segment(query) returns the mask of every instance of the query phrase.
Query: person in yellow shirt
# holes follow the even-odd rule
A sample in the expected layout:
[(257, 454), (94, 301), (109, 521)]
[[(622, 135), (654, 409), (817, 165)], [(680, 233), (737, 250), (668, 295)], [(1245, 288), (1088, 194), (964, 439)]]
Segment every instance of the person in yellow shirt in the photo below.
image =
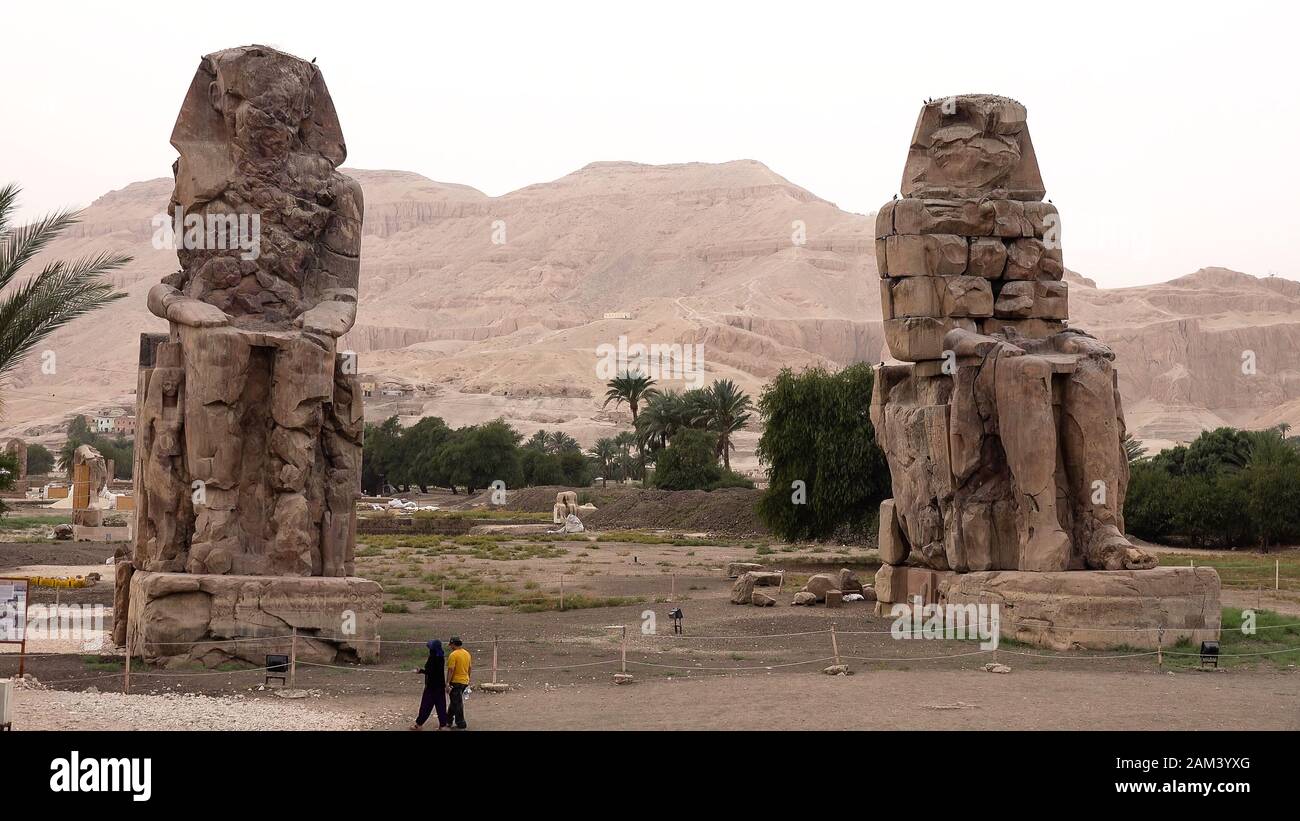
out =
[(464, 648), (461, 638), (454, 635), (449, 642), (454, 649), (447, 657), (447, 673), (446, 677), (449, 696), (448, 724), (456, 729), (466, 729), (467, 725), (464, 713), (464, 694), (470, 682), (472, 659), (471, 654)]

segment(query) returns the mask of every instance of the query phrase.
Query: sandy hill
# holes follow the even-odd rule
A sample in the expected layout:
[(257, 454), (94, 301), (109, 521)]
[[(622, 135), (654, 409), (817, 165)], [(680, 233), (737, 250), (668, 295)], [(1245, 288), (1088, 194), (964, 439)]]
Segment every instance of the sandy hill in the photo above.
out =
[[(564, 429), (586, 444), (626, 423), (627, 413), (601, 411), (597, 348), (603, 344), (702, 344), (705, 379), (730, 377), (755, 394), (779, 368), (880, 360), (883, 346), (870, 216), (844, 212), (754, 161), (659, 166), (598, 161), (562, 178), (493, 198), (467, 186), (435, 182), (409, 172), (350, 169), (366, 192), (360, 317), (344, 344), (361, 353), (364, 373), (417, 385), (414, 397), (377, 397), (368, 416), (437, 414), (458, 425), (504, 416), (527, 434), (540, 427)], [(1189, 438), (1218, 423), (1256, 427), (1300, 418), (1300, 283), (1209, 268), (1164, 284), (1108, 291), (1072, 274), (1072, 324), (1092, 330), (1116, 348), (1130, 427), (1155, 446)], [(55, 374), (41, 373), (39, 357), (31, 360), (5, 392), (4, 427), (9, 434), (52, 437), (66, 415), (133, 401), (138, 333), (164, 327), (143, 305), (147, 289), (177, 266), (174, 252), (152, 248), (152, 217), (164, 209), (172, 182), (158, 178), (106, 194), (86, 209), (84, 222), (47, 252), (61, 258), (114, 247), (137, 257), (128, 272), (115, 278), (129, 298), (62, 330), (47, 347), (57, 353)], [(1256, 374), (1241, 371), (1245, 351), (1254, 351)], [(753, 467), (752, 454), (745, 453), (739, 466)], [(752, 452), (755, 434), (739, 443)]]

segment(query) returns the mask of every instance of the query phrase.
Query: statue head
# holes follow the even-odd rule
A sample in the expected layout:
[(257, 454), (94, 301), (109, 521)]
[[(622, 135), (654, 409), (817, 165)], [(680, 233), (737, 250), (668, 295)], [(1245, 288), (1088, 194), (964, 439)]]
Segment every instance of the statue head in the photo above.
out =
[(180, 155), (177, 163), (175, 201), (186, 208), (210, 200), (222, 192), (236, 173), (275, 176), (287, 166), (309, 166), (292, 169), (316, 178), (325, 177), (346, 158), (346, 148), (335, 109), (317, 65), (265, 46), (252, 45), (215, 52), (202, 58), (174, 126), (171, 142)]
[(1027, 126), (1025, 106), (1008, 98), (991, 95), (961, 95), (935, 100), (926, 104), (919, 115), (902, 181), (902, 193), (905, 197), (944, 198), (981, 198), (989, 195), (1021, 200), (1040, 200), (1045, 193)]

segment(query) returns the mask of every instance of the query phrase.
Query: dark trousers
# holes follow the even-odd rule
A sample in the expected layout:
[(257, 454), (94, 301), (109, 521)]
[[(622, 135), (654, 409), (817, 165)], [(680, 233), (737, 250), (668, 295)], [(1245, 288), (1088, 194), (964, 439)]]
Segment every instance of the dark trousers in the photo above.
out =
[(448, 725), (447, 711), (444, 688), (427, 686), (423, 690), (421, 702), (416, 724), (422, 726), (428, 719), (432, 711), (436, 709), (439, 727), (444, 727)]
[(464, 693), (468, 685), (464, 684), (451, 684), (449, 713), (448, 720), (449, 724), (453, 724), (458, 728), (463, 729), (467, 726), (464, 713)]

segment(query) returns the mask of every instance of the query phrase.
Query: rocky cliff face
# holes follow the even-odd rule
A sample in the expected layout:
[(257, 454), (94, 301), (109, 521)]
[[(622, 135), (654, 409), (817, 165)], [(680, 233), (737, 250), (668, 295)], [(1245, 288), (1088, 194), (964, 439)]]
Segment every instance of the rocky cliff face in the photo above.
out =
[[(703, 345), (703, 373), (666, 373), (666, 387), (688, 387), (692, 379), (732, 378), (754, 395), (783, 366), (836, 365), (885, 359), (871, 216), (846, 213), (752, 160), (726, 163), (652, 166), (620, 162), (594, 163), (565, 177), (493, 198), (466, 186), (438, 183), (408, 172), (347, 170), (366, 190), (361, 304), (357, 325), (341, 345), (360, 352), (362, 372), (416, 385), (414, 396), (374, 397), (367, 414), (438, 414), (459, 425), (503, 416), (527, 434), (540, 427), (564, 429), (587, 445), (625, 420), (626, 411), (602, 412), (601, 345)], [(1071, 325), (1089, 329), (1116, 348), (1129, 426), (1154, 446), (1187, 439), (1218, 423), (1256, 427), (1300, 419), (1300, 283), (1209, 268), (1164, 284), (1108, 291), (1071, 274)], [(57, 353), (55, 373), (42, 373), (40, 356), (31, 358), (5, 391), (4, 433), (47, 433), (68, 414), (133, 400), (138, 334), (163, 328), (144, 306), (146, 290), (178, 266), (174, 251), (151, 246), (153, 215), (164, 212), (172, 181), (159, 178), (104, 195), (87, 209), (84, 221), (46, 253), (62, 259), (112, 247), (135, 254), (136, 262), (115, 280), (129, 298), (63, 329), (45, 347)], [(751, 467), (755, 433), (740, 437), (741, 468)]]

